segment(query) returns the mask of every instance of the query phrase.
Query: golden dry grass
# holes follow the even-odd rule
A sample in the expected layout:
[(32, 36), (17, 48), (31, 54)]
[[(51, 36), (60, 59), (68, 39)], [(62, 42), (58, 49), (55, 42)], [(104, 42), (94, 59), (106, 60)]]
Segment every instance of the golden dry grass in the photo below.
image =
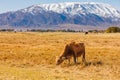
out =
[[(16, 33), (10, 32), (0, 32), (0, 80), (120, 80), (120, 33), (112, 34), (105, 34), (107, 33), (101, 34), (91, 34), (85, 35), (82, 33), (73, 33), (55, 32), (51, 33), (51, 32), (42, 33), (34, 32), (35, 33), (29, 32), (20, 32)], [(60, 66), (56, 66), (55, 64), (55, 60), (56, 56), (58, 56), (63, 52), (64, 48), (65, 45), (71, 42), (71, 41), (80, 42), (84, 42), (86, 47), (86, 57), (88, 64), (87, 66), (84, 65), (80, 63), (76, 65), (75, 66), (72, 61), (71, 65), (67, 65), (67, 61), (64, 61)], [(81, 62), (81, 58), (79, 58), (79, 62)]]

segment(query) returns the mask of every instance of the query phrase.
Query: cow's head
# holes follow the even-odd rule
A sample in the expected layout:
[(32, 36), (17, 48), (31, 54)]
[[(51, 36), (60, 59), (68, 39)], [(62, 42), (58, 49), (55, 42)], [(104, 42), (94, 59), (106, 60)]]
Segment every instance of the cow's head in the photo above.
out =
[(58, 65), (62, 63), (62, 62), (67, 58), (63, 57), (59, 56), (61, 57), (56, 57), (56, 65)]

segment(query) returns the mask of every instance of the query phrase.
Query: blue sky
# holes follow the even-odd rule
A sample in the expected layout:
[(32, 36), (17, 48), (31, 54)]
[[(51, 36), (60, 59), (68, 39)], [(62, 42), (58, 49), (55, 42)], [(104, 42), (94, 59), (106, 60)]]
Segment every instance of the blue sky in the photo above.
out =
[(100, 2), (109, 4), (120, 10), (120, 0), (0, 0), (0, 13), (6, 12), (9, 11), (14, 11), (20, 9), (25, 8), (32, 5), (37, 4), (52, 3), (67, 2)]

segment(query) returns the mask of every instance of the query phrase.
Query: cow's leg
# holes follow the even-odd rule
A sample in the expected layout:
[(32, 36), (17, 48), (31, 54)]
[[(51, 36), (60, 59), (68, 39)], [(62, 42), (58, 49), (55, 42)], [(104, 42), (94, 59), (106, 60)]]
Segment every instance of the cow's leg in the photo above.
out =
[(68, 64), (70, 64), (70, 56), (67, 56), (66, 60), (67, 59), (68, 60)]
[(76, 62), (78, 62), (78, 57), (76, 57)]
[(82, 60), (82, 62), (86, 64), (85, 54), (85, 50), (84, 49)]
[(74, 63), (76, 64), (77, 63), (76, 58), (75, 52), (74, 54), (73, 52)]
[(70, 65), (70, 58), (68, 58), (68, 62)]

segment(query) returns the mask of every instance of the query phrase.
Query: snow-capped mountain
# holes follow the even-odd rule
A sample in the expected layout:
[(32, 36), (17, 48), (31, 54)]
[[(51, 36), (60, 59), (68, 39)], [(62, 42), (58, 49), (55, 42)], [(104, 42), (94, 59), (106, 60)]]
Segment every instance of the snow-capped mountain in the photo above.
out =
[(51, 11), (62, 14), (62, 13), (71, 14), (69, 15), (74, 15), (79, 14), (77, 15), (82, 14), (89, 14), (89, 13), (98, 15), (104, 17), (120, 17), (120, 12), (114, 8), (110, 5), (108, 4), (100, 3), (90, 2), (92, 3), (88, 2), (81, 2), (83, 3), (79, 2), (68, 2), (64, 3), (59, 3), (55, 4), (57, 3), (50, 4), (46, 4), (34, 5), (25, 9), (20, 10), (23, 12), (29, 12), (35, 14), (38, 10), (39, 12), (46, 11)]
[(29, 27), (30, 26), (35, 27), (33, 26), (41, 27), (53, 25), (70, 24), (93, 26), (97, 26), (116, 25), (120, 25), (120, 12), (116, 9), (110, 5), (108, 4), (101, 3), (89, 2), (64, 2), (66, 3), (61, 3), (43, 4), (33, 5), (24, 9), (18, 10), (14, 12), (9, 12), (1, 14), (0, 15), (0, 25), (19, 26), (25, 26)]

